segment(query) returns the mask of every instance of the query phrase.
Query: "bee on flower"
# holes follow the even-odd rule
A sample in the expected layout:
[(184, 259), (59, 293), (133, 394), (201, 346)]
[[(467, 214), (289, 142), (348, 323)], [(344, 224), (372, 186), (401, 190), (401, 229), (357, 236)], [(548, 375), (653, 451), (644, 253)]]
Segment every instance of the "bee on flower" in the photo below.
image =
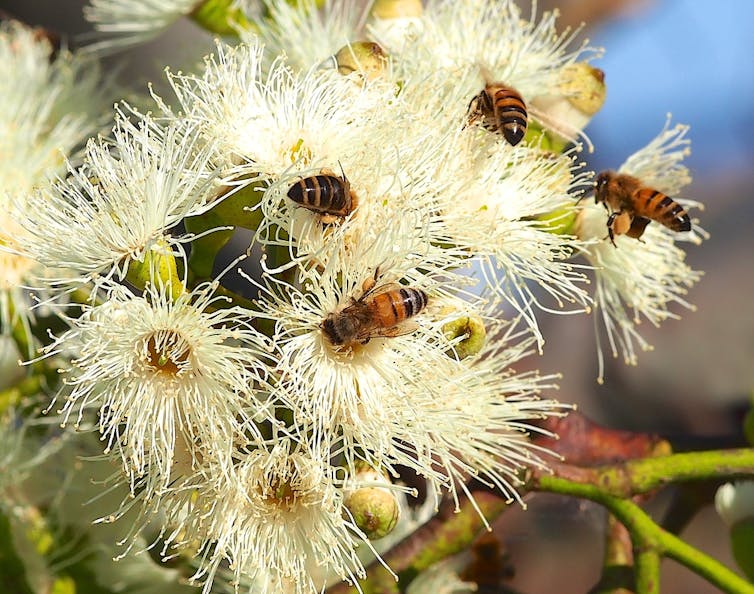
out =
[[(509, 449), (534, 462), (537, 458), (519, 434), (527, 419), (556, 414), (560, 407), (552, 401), (538, 401), (535, 396), (546, 383), (537, 375), (512, 376), (504, 370), (526, 351), (507, 344), (515, 338), (512, 332), (491, 332), (496, 336), (476, 357), (462, 358), (461, 353), (467, 353), (459, 342), (464, 330), (451, 340), (445, 332), (448, 322), (474, 311), (480, 304), (453, 297), (451, 287), (460, 285), (440, 269), (435, 277), (412, 266), (410, 259), (388, 258), (397, 234), (384, 233), (381, 243), (353, 256), (349, 268), (310, 270), (301, 280), (301, 290), (271, 277), (260, 298), (260, 314), (277, 321), (273, 339), (281, 350), (276, 372), (280, 379), (273, 396), (292, 412), (295, 427), (316, 447), (341, 451), (349, 470), (361, 459), (394, 472), (398, 465), (409, 468), (429, 481), (435, 494), (447, 489), (455, 495), (466, 477), (483, 473), (507, 495), (514, 497), (515, 470), (507, 465), (514, 458), (505, 454)], [(390, 263), (371, 272), (362, 265), (369, 261)]]
[[(405, 109), (392, 82), (375, 81), (360, 86), (335, 71), (292, 72), (281, 58), (263, 73), (264, 48), (257, 41), (234, 48), (219, 46), (217, 56), (207, 59), (202, 77), (170, 74), (169, 79), (182, 108), (215, 146), (219, 161), (226, 158), (222, 175), (229, 183), (255, 189), (256, 193), (243, 208), (262, 211), (254, 239), (263, 245), (281, 247), (286, 254), (286, 264), (313, 265), (334, 243), (342, 246), (339, 257), (345, 257), (349, 246), (370, 244), (386, 219), (400, 215), (416, 222), (411, 233), (417, 245), (427, 241), (423, 228), (427, 203), (437, 188), (426, 175), (441, 153), (442, 136)], [(169, 118), (176, 117), (163, 101), (161, 105)]]
[[(670, 308), (674, 304), (693, 310), (686, 298), (687, 291), (701, 278), (701, 273), (690, 268), (685, 261), (686, 253), (679, 243), (683, 241), (698, 243), (707, 235), (703, 230), (689, 221), (689, 230), (680, 232), (646, 218), (635, 216), (627, 224), (625, 233), (616, 235), (608, 223), (611, 215), (605, 205), (587, 199), (578, 215), (575, 227), (578, 238), (585, 242), (584, 254), (594, 268), (595, 286), (593, 297), (597, 314), (605, 328), (611, 352), (615, 358), (621, 353), (626, 364), (636, 364), (636, 347), (646, 350), (652, 348), (642, 337), (636, 325), (644, 318), (656, 327), (666, 320), (680, 317)], [(679, 192), (692, 180), (688, 170), (681, 162), (690, 150), (690, 141), (686, 136), (689, 127), (680, 124), (670, 127), (669, 119), (664, 128), (649, 144), (633, 154), (617, 170), (617, 175), (627, 175), (640, 181), (643, 186), (673, 197), (672, 202), (680, 208), (702, 207), (699, 203), (678, 197)], [(598, 345), (599, 381), (603, 379), (604, 367), (602, 351)], [(637, 219), (642, 228), (634, 232)]]
[[(588, 76), (579, 65), (599, 56), (600, 51), (584, 43), (573, 48), (576, 32), (567, 30), (559, 34), (556, 27), (557, 12), (544, 13), (539, 20), (533, 15), (530, 20), (523, 17), (520, 8), (512, 1), (477, 0), (461, 3), (444, 0), (429, 2), (408, 28), (402, 19), (380, 19), (368, 31), (392, 58), (397, 80), (421, 79), (438, 72), (444, 72), (447, 86), (456, 86), (463, 80), (465, 106), (478, 106), (487, 103), (486, 121), (498, 120), (493, 128), (514, 120), (518, 122), (514, 145), (521, 141), (530, 119), (562, 140), (576, 143), (582, 135), (582, 129), (604, 101), (604, 86), (601, 76)], [(575, 102), (575, 110), (564, 109), (560, 100)], [(516, 115), (500, 118), (506, 111), (503, 102), (510, 113), (513, 108)], [(398, 34), (390, 29), (394, 21)], [(474, 120), (474, 109), (470, 109), (470, 117)]]

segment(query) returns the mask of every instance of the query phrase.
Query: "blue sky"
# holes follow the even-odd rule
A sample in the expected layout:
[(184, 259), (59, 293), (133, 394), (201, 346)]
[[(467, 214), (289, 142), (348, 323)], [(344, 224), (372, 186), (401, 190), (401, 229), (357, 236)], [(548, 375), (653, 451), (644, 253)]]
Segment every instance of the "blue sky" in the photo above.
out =
[(730, 168), (754, 167), (754, 0), (720, 0), (713, 2), (698, 0), (657, 0), (649, 8), (594, 29), (591, 33), (592, 44), (608, 48), (605, 57), (594, 64), (605, 70), (608, 87), (608, 101), (587, 130), (598, 149), (594, 167), (616, 167), (627, 156), (657, 134), (663, 125), (667, 112), (672, 112), (674, 121), (690, 124), (693, 152), (687, 164), (698, 174)]

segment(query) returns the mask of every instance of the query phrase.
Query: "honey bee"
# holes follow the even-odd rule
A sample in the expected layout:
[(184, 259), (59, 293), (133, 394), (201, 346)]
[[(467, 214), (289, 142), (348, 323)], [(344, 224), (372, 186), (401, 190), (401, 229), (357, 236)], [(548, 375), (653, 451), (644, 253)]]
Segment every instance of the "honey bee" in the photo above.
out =
[(355, 208), (357, 203), (356, 196), (350, 188), (350, 183), (344, 173), (341, 177), (326, 168), (319, 174), (301, 179), (288, 189), (287, 196), (294, 202), (302, 207), (319, 214), (323, 223), (335, 223), (349, 215)]
[(610, 213), (607, 221), (608, 233), (611, 242), (615, 245), (614, 236), (623, 234), (636, 239), (640, 238), (650, 221), (656, 221), (673, 231), (682, 232), (691, 231), (691, 221), (683, 207), (674, 200), (661, 192), (645, 186), (636, 177), (611, 171), (602, 171), (596, 178), (595, 203), (603, 203)]
[(481, 118), (483, 127), (491, 131), (501, 133), (507, 142), (513, 146), (517, 145), (524, 137), (526, 133), (528, 120), (528, 112), (524, 101), (520, 94), (514, 89), (501, 83), (488, 83), (482, 91), (470, 101), (468, 110), (470, 123)]
[(321, 325), (322, 330), (330, 343), (335, 346), (349, 345), (358, 342), (364, 344), (372, 338), (381, 337), (394, 337), (412, 332), (416, 328), (403, 323), (410, 318), (417, 315), (426, 307), (428, 300), (426, 293), (422, 290), (391, 283), (375, 288), (376, 280), (371, 279), (364, 286), (363, 295), (339, 312), (330, 313)]

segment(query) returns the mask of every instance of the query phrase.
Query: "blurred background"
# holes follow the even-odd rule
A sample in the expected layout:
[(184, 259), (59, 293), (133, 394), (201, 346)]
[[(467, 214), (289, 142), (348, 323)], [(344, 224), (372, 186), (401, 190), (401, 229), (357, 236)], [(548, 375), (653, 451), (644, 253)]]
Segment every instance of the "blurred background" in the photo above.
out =
[[(577, 403), (582, 413), (613, 428), (656, 432), (670, 439), (677, 448), (723, 447), (742, 443), (740, 424), (754, 388), (754, 167), (754, 3), (749, 0), (721, 0), (713, 4), (691, 0), (539, 0), (538, 13), (558, 7), (561, 27), (589, 23), (582, 31), (593, 45), (607, 48), (605, 56), (594, 64), (606, 72), (608, 101), (586, 130), (596, 147), (596, 154), (584, 156), (594, 170), (616, 167), (660, 132), (669, 111), (674, 121), (691, 125), (692, 153), (686, 162), (695, 178), (682, 197), (704, 202), (706, 211), (693, 213), (712, 237), (700, 247), (689, 245), (688, 260), (693, 268), (705, 271), (704, 279), (687, 295), (698, 311), (676, 310), (683, 318), (666, 322), (661, 328), (644, 327), (644, 335), (656, 350), (640, 354), (638, 367), (626, 367), (621, 360), (608, 360), (605, 386), (598, 386), (593, 321), (585, 316), (544, 317), (545, 355), (535, 362), (543, 372), (563, 372), (558, 400)], [(497, 523), (495, 533), (502, 541), (517, 573), (509, 584), (519, 592), (572, 594), (586, 593), (600, 575), (604, 515), (600, 509), (585, 503), (538, 495), (528, 500), (529, 512), (512, 509)], [(184, 18), (155, 41), (107, 59), (126, 87), (144, 90), (147, 80), (162, 84), (164, 66), (189, 69), (212, 48), (212, 38)], [(0, 0), (0, 8), (31, 24), (62, 32), (73, 46), (91, 31), (82, 16), (83, 0)], [(688, 540), (732, 567), (726, 529), (708, 506), (682, 535)], [(673, 562), (665, 562), (662, 592), (704, 594), (717, 591)], [(658, 514), (664, 502), (658, 501), (652, 509)]]

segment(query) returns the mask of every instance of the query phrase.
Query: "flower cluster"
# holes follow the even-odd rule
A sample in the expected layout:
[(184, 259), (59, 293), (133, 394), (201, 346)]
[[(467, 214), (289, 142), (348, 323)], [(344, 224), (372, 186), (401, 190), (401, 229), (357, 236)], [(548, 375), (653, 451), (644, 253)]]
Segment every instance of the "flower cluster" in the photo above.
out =
[[(333, 1), (320, 13), (313, 2), (268, 1), (270, 23), (235, 47), (221, 43), (196, 74), (167, 72), (172, 96), (154, 96), (156, 109), (148, 115), (126, 105), (118, 109), (111, 135), (88, 142), (80, 166), (68, 164), (68, 177), (13, 198), (14, 251), (57, 272), (35, 281), (56, 295), (85, 295), (77, 307), (57, 309), (69, 328), (45, 347), (45, 356), (67, 360), (55, 403), (64, 421), (96, 428), (131, 491), (122, 511), (140, 508), (132, 536), (159, 513), (163, 555), (192, 555), (205, 593), (228, 567), (232, 582), (256, 592), (317, 592), (335, 578), (353, 582), (365, 574), (356, 549), (383, 535), (398, 511), (372, 526), (353, 493), (379, 486), (397, 510), (396, 498), (413, 492), (396, 479), (408, 473), (426, 482), (435, 501), (446, 495), (458, 501), (472, 478), (516, 501), (523, 468), (547, 468), (547, 454), (528, 440), (542, 418), (563, 414), (568, 407), (539, 396), (555, 378), (513, 368), (545, 343), (537, 322), (541, 311), (601, 311), (614, 348), (617, 340), (630, 361), (638, 336), (626, 307), (659, 324), (699, 275), (684, 267), (676, 233), (654, 222), (641, 238), (622, 235), (608, 242), (608, 212), (581, 199), (592, 178), (577, 159), (582, 128), (604, 100), (603, 75), (586, 61), (599, 54), (555, 30), (555, 14), (525, 20), (513, 2), (435, 0), (398, 16), (389, 10), (396, 2), (376, 2), (370, 14), (346, 1)], [(619, 169), (664, 192), (675, 193), (688, 177), (679, 162), (687, 142), (678, 128), (664, 133)], [(101, 22), (117, 17), (115, 3), (93, 0), (90, 15)], [(239, 247), (232, 235), (238, 227), (252, 231), (252, 241)], [(236, 269), (253, 254), (259, 256), (259, 271)], [(225, 268), (216, 257), (221, 249), (236, 250)], [(588, 269), (596, 274), (595, 293), (589, 293)], [(189, 9), (173, 1), (170, 14)], [(138, 31), (136, 20), (122, 30)]]
[(28, 329), (31, 315), (31, 303), (25, 289), (35, 277), (45, 275), (49, 272), (34, 259), (20, 254), (15, 248), (19, 235), (18, 222), (9, 213), (12, 201), (22, 205), (33, 189), (49, 185), (54, 178), (64, 172), (67, 159), (76, 160), (82, 144), (97, 128), (103, 105), (102, 81), (98, 64), (90, 59), (73, 55), (65, 50), (57, 51), (42, 34), (15, 21), (10, 20), (0, 24), (0, 156), (0, 244), (8, 248), (0, 254), (0, 329), (7, 334), (13, 325), (19, 323)]

